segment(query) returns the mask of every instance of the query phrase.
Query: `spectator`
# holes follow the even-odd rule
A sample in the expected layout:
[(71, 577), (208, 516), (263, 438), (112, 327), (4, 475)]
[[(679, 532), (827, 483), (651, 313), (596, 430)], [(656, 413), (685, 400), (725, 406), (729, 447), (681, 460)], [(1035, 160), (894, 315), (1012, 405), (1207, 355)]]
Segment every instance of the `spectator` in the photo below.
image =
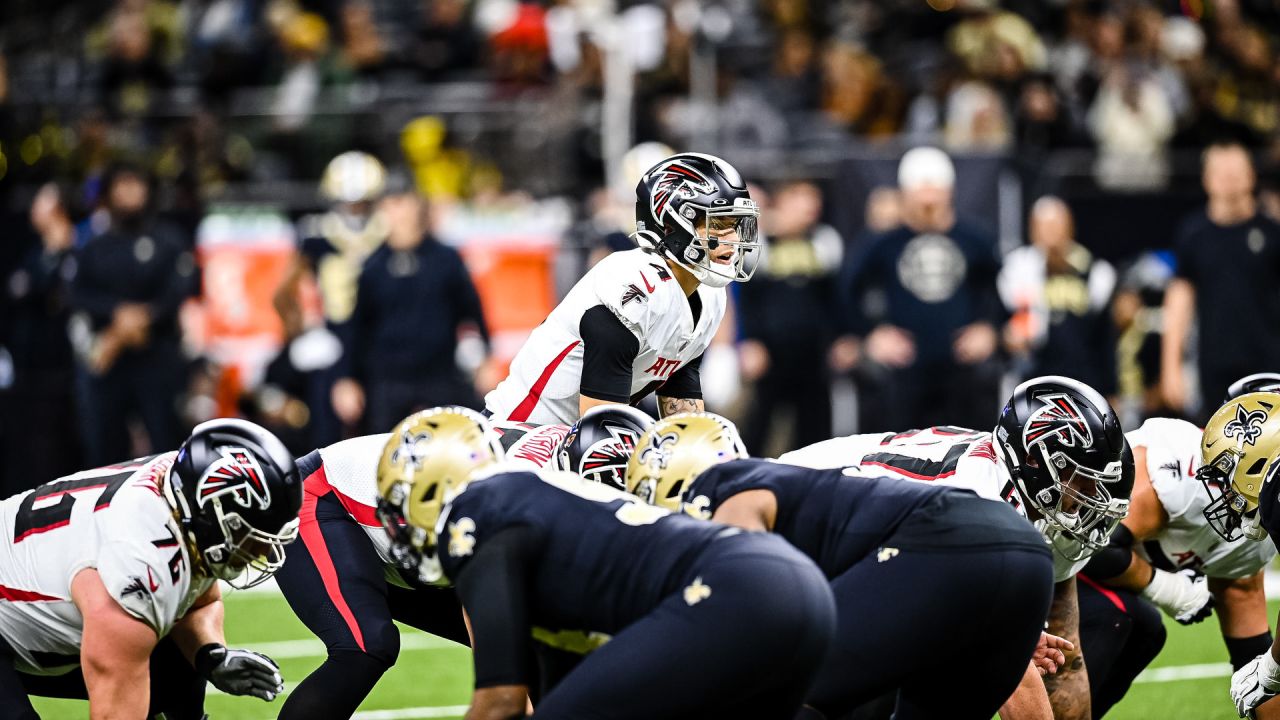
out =
[(924, 147), (908, 151), (899, 165), (898, 178), (902, 196), (902, 226), (869, 239), (861, 251), (843, 269), (839, 296), (848, 317), (847, 334), (832, 356), (845, 359), (836, 369), (848, 369), (848, 358), (862, 357), (859, 382), (861, 425), (867, 432), (877, 428), (916, 428), (942, 424), (987, 427), (997, 405), (999, 372), (994, 355), (1004, 317), (995, 283), (999, 265), (992, 236), (956, 218), (951, 196), (956, 174), (950, 160), (940, 149)]
[(140, 10), (121, 8), (111, 16), (108, 53), (102, 62), (98, 84), (98, 90), (103, 101), (116, 117), (137, 117), (146, 113), (155, 104), (157, 94), (168, 89), (172, 85), (173, 79), (157, 48), (145, 13)]
[(0, 461), (10, 482), (0, 486), (0, 493), (7, 497), (54, 478), (74, 472), (80, 465), (72, 392), (74, 368), (67, 328), (70, 313), (69, 290), (63, 277), (71, 270), (70, 263), (75, 236), (66, 188), (50, 183), (38, 190), (30, 208), (30, 220), (35, 237), (12, 272), (3, 278), (5, 327), (0, 346), (8, 349), (12, 367), (12, 388), (2, 396)]
[[(340, 374), (338, 361), (342, 354), (342, 341), (354, 308), (358, 281), (364, 261), (384, 243), (388, 233), (387, 219), (375, 208), (385, 188), (385, 169), (377, 159), (363, 152), (352, 151), (337, 156), (328, 164), (319, 191), (334, 204), (326, 214), (303, 220), (299, 232), (302, 241), (299, 255), (275, 296), (275, 304), (286, 328), (305, 328), (303, 346), (309, 348), (306, 368), (313, 446), (325, 446), (341, 439), (342, 426), (331, 404), (332, 389)], [(324, 325), (307, 328), (303, 318), (303, 294), (312, 288), (319, 289)]]
[(72, 279), (72, 306), (87, 342), (83, 344), (82, 361), (85, 374), (82, 415), (88, 464), (97, 466), (136, 456), (130, 441), (128, 422), (137, 414), (145, 429), (151, 451), (176, 447), (186, 434), (179, 419), (178, 401), (186, 386), (185, 361), (181, 352), (177, 317), (180, 304), (194, 291), (195, 265), (186, 243), (175, 231), (148, 218), (150, 191), (147, 175), (132, 166), (116, 165), (104, 178), (104, 199), (109, 227), (77, 251)]
[(470, 327), (487, 345), (487, 333), (478, 295), (458, 252), (440, 243), (427, 232), (426, 204), (408, 184), (383, 199), (380, 207), (391, 229), (385, 245), (371, 255), (362, 269), (343, 362), (344, 377), (333, 388), (333, 405), (343, 422), (354, 426), (362, 419), (367, 432), (384, 432), (413, 411), (437, 405), (458, 404), (479, 407), (477, 392), (463, 377), (458, 365), (459, 337)]
[(1069, 207), (1059, 198), (1046, 195), (1033, 204), (1030, 220), (1030, 245), (1016, 249), (1005, 258), (998, 284), (1005, 307), (1013, 315), (1004, 332), (1006, 348), (1025, 362), (1021, 376), (1064, 375), (1085, 382), (1108, 397), (1116, 393), (1115, 355), (1110, 307), (1117, 280), (1113, 266), (1094, 256), (1074, 238), (1074, 221)]
[(739, 346), (744, 380), (755, 382), (755, 391), (743, 428), (743, 438), (752, 454), (777, 456), (765, 451), (771, 430), (786, 429), (785, 449), (793, 449), (831, 437), (831, 409), (828, 375), (824, 360), (837, 329), (830, 310), (834, 294), (834, 280), (841, 263), (842, 241), (836, 230), (820, 222), (822, 199), (819, 189), (810, 182), (794, 182), (783, 187), (775, 194), (773, 206), (764, 214), (768, 244), (762, 267), (751, 283), (740, 286), (737, 299), (743, 339)]
[(1191, 398), (1186, 382), (1184, 356), (1193, 318), (1198, 318), (1198, 345), (1200, 417), (1205, 420), (1222, 399), (1229, 385), (1243, 375), (1280, 368), (1280, 337), (1275, 324), (1280, 313), (1280, 225), (1261, 214), (1254, 194), (1255, 176), (1249, 153), (1239, 144), (1215, 144), (1204, 152), (1203, 186), (1209, 198), (1205, 209), (1186, 220), (1174, 242), (1177, 266), (1164, 300), (1165, 331), (1162, 343), (1161, 384), (1166, 401), (1173, 409), (1189, 409)]
[(1106, 77), (1089, 112), (1088, 123), (1100, 150), (1094, 174), (1102, 187), (1114, 190), (1136, 190), (1158, 188), (1166, 182), (1168, 171), (1165, 151), (1175, 129), (1175, 119), (1171, 102), (1164, 89), (1152, 76), (1135, 67), (1119, 67), (1111, 71)]
[(468, 19), (468, 2), (464, 0), (422, 0), (423, 20), (412, 49), (412, 60), (424, 80), (431, 81), (455, 79), (474, 71), (480, 59), (484, 41)]

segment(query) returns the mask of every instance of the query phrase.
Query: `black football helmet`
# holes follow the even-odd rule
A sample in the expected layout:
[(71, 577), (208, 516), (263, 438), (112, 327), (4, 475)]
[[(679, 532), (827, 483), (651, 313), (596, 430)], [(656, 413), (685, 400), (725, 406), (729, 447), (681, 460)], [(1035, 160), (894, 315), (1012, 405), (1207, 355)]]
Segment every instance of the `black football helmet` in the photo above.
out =
[[(700, 153), (680, 153), (667, 158), (647, 171), (637, 185), (637, 238), (690, 272), (701, 282), (716, 287), (722, 287), (733, 281), (745, 282), (752, 276), (760, 260), (762, 244), (758, 228), (758, 207), (750, 197), (746, 184), (736, 169), (720, 158)], [(733, 253), (729, 255), (721, 246), (727, 246)]]
[(241, 588), (251, 587), (268, 579), (284, 563), (286, 545), (298, 535), (298, 516), (302, 501), (302, 483), (293, 456), (273, 434), (254, 423), (232, 418), (219, 418), (198, 425), (178, 451), (164, 490), (197, 560), (208, 570), (207, 574)]
[(1229, 387), (1223, 402), (1226, 403), (1244, 395), (1257, 392), (1263, 392), (1280, 393), (1280, 373), (1257, 373), (1239, 379)]
[(648, 414), (633, 407), (617, 404), (607, 404), (591, 408), (573, 425), (560, 444), (557, 454), (558, 468), (575, 473), (588, 480), (597, 482), (625, 491), (625, 474), (628, 461), (641, 435), (656, 423)]
[(1116, 414), (1102, 395), (1084, 383), (1061, 376), (1041, 376), (1021, 383), (1002, 410), (994, 433), (996, 452), (1023, 502), (1040, 517), (1036, 525), (1065, 557), (1076, 562), (1107, 545), (1112, 530), (1126, 516), (1134, 479), (1134, 461)]

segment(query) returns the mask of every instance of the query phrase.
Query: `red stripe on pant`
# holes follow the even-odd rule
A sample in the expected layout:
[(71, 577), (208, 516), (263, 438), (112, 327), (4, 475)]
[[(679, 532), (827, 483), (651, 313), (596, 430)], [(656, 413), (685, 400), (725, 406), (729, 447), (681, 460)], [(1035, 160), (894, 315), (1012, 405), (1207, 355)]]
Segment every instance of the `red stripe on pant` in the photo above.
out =
[(1101, 585), (1087, 577), (1082, 572), (1077, 574), (1078, 579), (1097, 591), (1105, 597), (1120, 610), (1127, 613), (1127, 609), (1123, 600), (1118, 594), (1111, 589)]
[(364, 652), (365, 646), (361, 630), (348, 604), (342, 594), (337, 573), (327, 549), (327, 545), (316, 520), (316, 504), (319, 499), (333, 491), (328, 482), (323, 466), (304, 480), (304, 497), (300, 514), (299, 537), (308, 551), (320, 575), (328, 596), (348, 626), (358, 646)]

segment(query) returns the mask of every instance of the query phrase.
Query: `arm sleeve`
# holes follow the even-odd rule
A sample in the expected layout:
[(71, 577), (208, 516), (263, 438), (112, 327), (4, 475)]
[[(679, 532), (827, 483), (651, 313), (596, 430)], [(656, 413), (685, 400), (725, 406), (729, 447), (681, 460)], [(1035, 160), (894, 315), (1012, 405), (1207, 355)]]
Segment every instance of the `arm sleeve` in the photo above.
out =
[(584, 313), (578, 328), (584, 344), (583, 368), (580, 389), (581, 394), (597, 399), (611, 402), (628, 403), (630, 396), (633, 364), (639, 352), (639, 340), (610, 309), (602, 304), (590, 308)]
[(1187, 228), (1183, 226), (1173, 240), (1174, 264), (1174, 276), (1188, 281), (1194, 284), (1196, 280), (1195, 273), (1197, 265), (1194, 255), (1194, 243)]
[(970, 278), (975, 295), (974, 321), (986, 321), (998, 329), (1009, 319), (998, 290), (998, 278), (1001, 268), (1001, 261), (995, 246), (995, 241), (980, 237), (975, 239), (980, 246), (977, 256), (978, 260)]
[(457, 304), (457, 321), (461, 323), (466, 322), (473, 323), (477, 331), (481, 336), (487, 348), (490, 342), (490, 338), (483, 312), (483, 307), (477, 291), (467, 268), (460, 255), (450, 249), (455, 259), (455, 276), (453, 280), (454, 294)]
[(683, 399), (702, 399), (700, 376), (700, 366), (703, 355), (699, 355), (680, 368), (661, 386), (657, 389), (656, 394), (663, 397)]
[(509, 685), (530, 685), (532, 676), (531, 658), (533, 649), (528, 608), (527, 586), (532, 562), (532, 553), (537, 541), (536, 533), (530, 528), (521, 526), (502, 530), (486, 541), (461, 571), (455, 584), (459, 598), (470, 619), (474, 640), (475, 688)]

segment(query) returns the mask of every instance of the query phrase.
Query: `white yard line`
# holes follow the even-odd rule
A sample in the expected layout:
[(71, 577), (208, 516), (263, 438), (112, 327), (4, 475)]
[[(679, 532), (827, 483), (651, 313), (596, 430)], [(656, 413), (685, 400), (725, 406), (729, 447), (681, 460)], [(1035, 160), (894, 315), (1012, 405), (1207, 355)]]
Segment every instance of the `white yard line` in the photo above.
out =
[[(323, 657), (326, 653), (324, 644), (317, 638), (247, 644), (242, 647), (264, 654), (277, 660), (311, 657)], [(402, 630), (400, 640), (402, 651), (434, 650), (458, 647), (455, 643), (419, 632)]]
[(1152, 683), (1173, 682), (1185, 680), (1225, 677), (1230, 677), (1233, 669), (1229, 663), (1208, 663), (1206, 664), (1199, 664), (1150, 668), (1144, 671), (1135, 679), (1134, 683)]
[(421, 718), (439, 718), (460, 716), (466, 713), (468, 706), (430, 706), (389, 710), (380, 710), (357, 712), (351, 720), (411, 720)]

